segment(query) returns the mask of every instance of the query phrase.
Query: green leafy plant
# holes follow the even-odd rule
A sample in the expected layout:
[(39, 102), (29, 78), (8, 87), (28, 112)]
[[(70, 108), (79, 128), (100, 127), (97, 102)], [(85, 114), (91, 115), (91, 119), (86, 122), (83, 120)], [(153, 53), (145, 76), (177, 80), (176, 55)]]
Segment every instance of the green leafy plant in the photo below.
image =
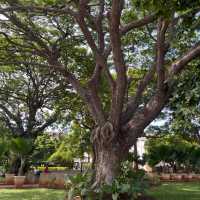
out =
[(87, 173), (83, 174), (78, 174), (74, 176), (69, 176), (66, 181), (66, 189), (67, 191), (66, 200), (72, 200), (74, 197), (79, 196), (84, 199), (91, 200), (100, 200), (109, 197), (113, 199), (111, 200), (116, 200), (120, 198), (136, 199), (137, 197), (145, 192), (145, 190), (149, 185), (148, 179), (143, 170), (134, 171), (132, 167), (130, 162), (127, 161), (122, 164), (120, 176), (119, 176), (115, 179), (111, 185), (107, 185), (105, 184), (100, 187), (96, 189), (92, 189), (91, 178), (91, 174)]
[(1, 142), (0, 140), (0, 158), (2, 158), (5, 154), (8, 148), (8, 146), (6, 142), (2, 140)]
[(176, 171), (181, 169), (182, 168), (186, 171), (190, 172), (192, 171), (199, 172), (200, 154), (200, 149), (198, 144), (189, 140), (184, 139), (182, 136), (176, 135), (178, 136), (172, 135), (166, 135), (165, 137), (161, 138), (154, 139), (150, 139), (146, 144), (147, 153), (146, 155), (148, 162), (151, 166), (154, 166), (161, 162), (168, 163), (171, 167), (176, 169)]
[(112, 198), (113, 200), (117, 200), (120, 196), (120, 199), (124, 197), (127, 198), (131, 199), (135, 199), (140, 195), (144, 193), (146, 188), (148, 188), (149, 184), (148, 179), (143, 170), (140, 170), (134, 171), (132, 167), (132, 163), (127, 161), (123, 163), (122, 164), (120, 176), (116, 179), (114, 181), (112, 185), (104, 185), (102, 189), (104, 194), (105, 193), (112, 194)]
[(9, 149), (8, 145), (8, 141), (7, 143), (6, 141), (2, 139), (1, 141), (0, 139), (0, 171), (1, 173), (5, 173), (6, 170), (7, 172), (8, 164), (7, 157), (6, 155)]
[(26, 139), (18, 137), (19, 138), (15, 138), (11, 139), (10, 143), (9, 144), (10, 150), (12, 154), (18, 158), (20, 158), (20, 167), (18, 173), (18, 175), (23, 175), (23, 170), (25, 163), (25, 162), (29, 155), (32, 150), (33, 146), (33, 143), (31, 139)]
[(72, 199), (76, 196), (80, 196), (84, 199), (87, 198), (87, 200), (95, 200), (94, 196), (94, 192), (91, 189), (91, 174), (87, 173), (82, 173), (84, 174), (79, 173), (78, 174), (74, 176), (70, 176), (66, 177), (66, 183), (65, 181), (66, 189), (66, 200), (74, 200)]

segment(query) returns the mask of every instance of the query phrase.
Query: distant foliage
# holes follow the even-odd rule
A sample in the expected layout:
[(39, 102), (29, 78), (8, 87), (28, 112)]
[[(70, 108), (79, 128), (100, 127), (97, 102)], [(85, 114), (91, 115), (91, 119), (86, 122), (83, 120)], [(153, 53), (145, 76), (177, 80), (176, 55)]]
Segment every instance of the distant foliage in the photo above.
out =
[(48, 160), (51, 161), (62, 164), (67, 164), (73, 162), (74, 158), (83, 158), (83, 156), (85, 152), (90, 153), (91, 151), (91, 145), (89, 139), (89, 134), (90, 134), (89, 130), (81, 128), (79, 124), (75, 123), (73, 123), (71, 131), (67, 133), (63, 136), (61, 144), (59, 146), (55, 152), (50, 156)]
[(200, 163), (200, 148), (198, 144), (188, 141), (184, 139), (179, 136), (166, 136), (162, 138), (152, 139), (151, 139), (147, 142), (146, 146), (147, 152), (146, 159), (147, 157), (148, 163), (152, 166), (154, 166), (162, 161), (171, 165), (171, 167), (175, 167), (178, 169), (182, 168), (186, 170), (187, 171), (194, 171), (198, 172), (199, 171)]

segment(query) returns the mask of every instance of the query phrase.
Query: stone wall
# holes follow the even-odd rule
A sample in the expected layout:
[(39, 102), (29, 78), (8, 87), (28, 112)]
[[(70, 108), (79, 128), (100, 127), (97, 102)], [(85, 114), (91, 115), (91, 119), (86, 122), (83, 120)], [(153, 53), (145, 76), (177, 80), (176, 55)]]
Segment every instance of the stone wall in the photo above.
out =
[(68, 176), (72, 176), (78, 173), (76, 172), (78, 171), (70, 171), (66, 172), (57, 172), (45, 173), (41, 173), (39, 179), (39, 187), (52, 188), (58, 188), (62, 189), (65, 188), (65, 181)]

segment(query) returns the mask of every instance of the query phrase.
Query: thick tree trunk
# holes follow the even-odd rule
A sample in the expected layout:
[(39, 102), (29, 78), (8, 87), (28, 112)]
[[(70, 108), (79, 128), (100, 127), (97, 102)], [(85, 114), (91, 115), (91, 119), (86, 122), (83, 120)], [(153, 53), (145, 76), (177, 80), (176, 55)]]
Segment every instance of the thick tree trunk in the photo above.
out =
[[(95, 181), (93, 185), (93, 188), (97, 188), (102, 185), (106, 184), (110, 185), (119, 174), (120, 172), (120, 166), (122, 161), (126, 158), (127, 154), (127, 153), (121, 150), (123, 149), (119, 147), (114, 142), (107, 148), (102, 146), (98, 148), (95, 148)], [(102, 198), (102, 200), (111, 200), (112, 198), (112, 194), (110, 193), (105, 193)], [(121, 194), (118, 198), (118, 200), (130, 200), (130, 197), (126, 194)]]
[[(120, 142), (120, 137), (115, 134), (112, 127), (110, 123), (109, 122), (101, 128), (94, 129), (93, 138), (94, 164), (95, 172), (93, 188), (97, 188), (102, 185), (104, 184), (108, 184), (108, 185), (112, 184), (113, 180), (119, 175), (121, 162), (126, 158), (128, 154), (128, 150), (124, 148), (124, 144)], [(106, 200), (109, 199), (109, 200), (113, 198), (109, 195), (111, 194), (106, 194), (105, 198), (102, 199)]]
[(108, 148), (109, 149), (101, 148), (101, 149), (99, 148), (95, 153), (96, 158), (95, 159), (95, 179), (96, 185), (108, 184), (112, 184), (113, 181), (118, 174), (119, 172), (121, 160), (119, 152), (112, 150), (114, 149)]

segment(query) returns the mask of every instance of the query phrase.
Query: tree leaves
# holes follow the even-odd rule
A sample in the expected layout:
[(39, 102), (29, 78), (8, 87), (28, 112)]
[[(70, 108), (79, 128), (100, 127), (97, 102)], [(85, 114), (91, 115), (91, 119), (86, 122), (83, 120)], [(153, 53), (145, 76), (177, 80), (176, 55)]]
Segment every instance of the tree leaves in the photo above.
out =
[(33, 146), (33, 141), (31, 139), (27, 139), (21, 138), (17, 137), (19, 138), (12, 138), (10, 144), (9, 144), (11, 152), (20, 156), (24, 156), (29, 155), (29, 154), (32, 150)]

